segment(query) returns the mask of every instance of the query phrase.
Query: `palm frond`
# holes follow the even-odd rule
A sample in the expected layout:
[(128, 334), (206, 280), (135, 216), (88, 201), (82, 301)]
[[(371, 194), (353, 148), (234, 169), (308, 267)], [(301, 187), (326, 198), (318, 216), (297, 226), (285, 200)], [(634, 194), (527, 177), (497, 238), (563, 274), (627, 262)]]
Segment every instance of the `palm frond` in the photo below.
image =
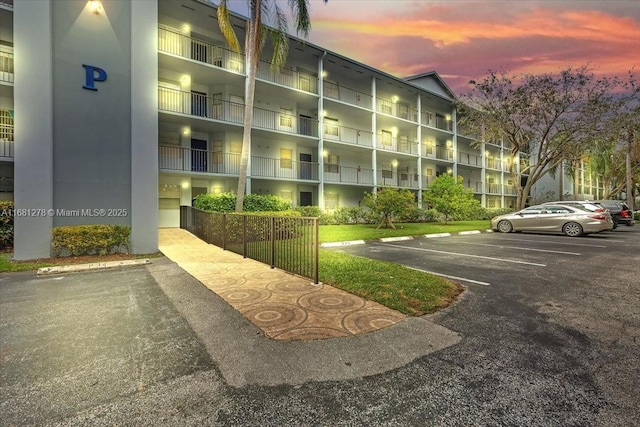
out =
[(229, 10), (227, 4), (227, 0), (221, 0), (219, 7), (218, 5), (217, 13), (218, 23), (222, 34), (225, 38), (231, 49), (237, 53), (241, 53), (241, 48), (236, 34), (231, 23), (230, 19)]

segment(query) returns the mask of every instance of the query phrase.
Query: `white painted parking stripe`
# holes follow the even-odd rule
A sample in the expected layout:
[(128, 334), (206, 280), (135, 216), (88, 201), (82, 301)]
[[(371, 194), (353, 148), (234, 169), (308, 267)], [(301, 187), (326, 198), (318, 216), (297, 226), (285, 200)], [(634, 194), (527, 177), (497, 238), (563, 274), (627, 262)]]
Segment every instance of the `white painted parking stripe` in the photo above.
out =
[(406, 267), (408, 268), (422, 272), (442, 277), (448, 278), (454, 280), (458, 280), (472, 283), (485, 286), (490, 286), (490, 283), (486, 282), (483, 282), (471, 279), (464, 278), (456, 276), (448, 275), (432, 271), (430, 271), (413, 267)]
[(389, 246), (409, 250), (413, 250), (430, 252), (451, 255), (464, 257), (468, 257), (484, 259), (503, 262), (530, 265), (544, 267), (546, 267), (546, 264), (535, 263), (524, 261), (514, 260), (476, 255), (451, 252), (443, 251), (421, 248), (409, 247), (397, 245), (392, 244), (380, 243), (380, 245)]
[[(526, 239), (504, 238), (495, 237), (492, 239), (497, 240), (513, 241), (522, 242), (545, 243), (551, 242), (555, 244), (560, 243), (558, 244), (569, 246), (595, 247), (600, 248), (605, 248), (608, 246), (603, 245), (581, 244), (577, 243), (563, 242), (559, 242), (556, 240), (530, 240)], [(611, 240), (607, 240), (608, 243)]]
[(400, 241), (413, 240), (413, 237), (411, 236), (404, 236), (400, 237), (394, 237), (380, 238), (379, 241), (382, 242), (389, 242)]
[(528, 251), (532, 251), (550, 253), (562, 254), (580, 256), (582, 254), (573, 252), (559, 251), (543, 249), (520, 247), (500, 245), (490, 244), (474, 243), (466, 242), (463, 244), (469, 245), (488, 246), (492, 247), (507, 248), (522, 250)]

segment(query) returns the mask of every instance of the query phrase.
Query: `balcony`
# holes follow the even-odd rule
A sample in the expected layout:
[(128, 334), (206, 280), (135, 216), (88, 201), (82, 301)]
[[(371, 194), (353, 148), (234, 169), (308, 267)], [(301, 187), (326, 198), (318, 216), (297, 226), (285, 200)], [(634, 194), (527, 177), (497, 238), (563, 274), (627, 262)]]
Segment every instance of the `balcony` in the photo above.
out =
[(369, 94), (345, 87), (335, 83), (324, 81), (323, 86), (323, 93), (324, 97), (340, 101), (349, 104), (360, 107), (371, 109), (373, 97)]
[(325, 182), (337, 183), (358, 184), (373, 185), (373, 170), (359, 167), (348, 167), (329, 164), (325, 164), (325, 168), (323, 178)]
[(169, 28), (158, 27), (158, 47), (159, 51), (204, 63), (217, 67), (243, 74), (245, 70), (243, 54), (234, 52), (220, 45), (215, 45), (195, 38), (189, 37)]
[(297, 161), (289, 159), (278, 158), (252, 157), (251, 162), (251, 177), (285, 179), (306, 180), (318, 181), (318, 163)]
[(376, 147), (382, 149), (402, 153), (417, 155), (419, 154), (418, 143), (415, 141), (410, 141), (405, 137), (392, 137), (385, 133), (378, 133), (376, 140)]
[(421, 112), (421, 124), (427, 126), (449, 132), (452, 132), (452, 121), (444, 115), (427, 111)]
[(0, 0), (0, 6), (4, 6), (8, 8), (13, 8), (14, 4), (14, 0)]
[(383, 98), (377, 98), (377, 112), (417, 123), (418, 119), (418, 110), (410, 106), (406, 103), (396, 101)]
[(492, 158), (487, 158), (485, 164), (486, 167), (491, 169), (500, 170), (501, 170), (501, 163), (500, 159)]
[(368, 131), (331, 124), (324, 123), (323, 128), (323, 139), (329, 141), (334, 141), (368, 147), (372, 147), (373, 143), (373, 132)]
[(453, 149), (444, 147), (436, 147), (436, 158), (438, 159), (450, 161), (452, 162), (454, 159), (454, 154)]
[(396, 172), (388, 170), (377, 170), (377, 186), (384, 187), (392, 187), (411, 188), (418, 189), (420, 180), (419, 174), (403, 172)]
[(13, 159), (14, 157), (14, 142), (12, 141), (4, 140), (0, 140), (0, 159)]
[[(183, 114), (235, 124), (243, 125), (245, 105), (222, 100), (218, 98), (196, 94), (166, 87), (158, 86), (159, 110), (169, 112)], [(318, 124), (317, 120), (301, 117), (286, 113), (254, 108), (252, 128), (270, 130), (308, 136), (317, 137), (317, 130)]]
[(308, 73), (299, 72), (287, 67), (280, 68), (275, 73), (271, 69), (271, 63), (266, 61), (260, 61), (256, 74), (256, 78), (267, 81), (287, 87), (315, 94), (317, 94), (318, 90), (317, 77)]
[[(159, 169), (164, 170), (206, 173), (238, 176), (240, 172), (240, 161), (241, 155), (237, 153), (227, 153), (163, 145), (159, 145)], [(251, 177), (289, 179), (318, 181), (318, 164), (311, 162), (302, 162), (285, 159), (252, 156), (251, 161)]]
[(469, 153), (463, 152), (459, 152), (458, 155), (458, 163), (473, 166), (482, 167), (482, 160), (481, 156)]
[(232, 175), (238, 175), (240, 170), (240, 154), (234, 153), (225, 153), (171, 146), (159, 145), (159, 169), (181, 171), (185, 171), (209, 173)]
[(500, 194), (500, 184), (488, 183), (487, 183), (485, 187), (488, 194)]
[(13, 84), (14, 80), (14, 59), (13, 48), (4, 46), (0, 46), (0, 82), (5, 83)]

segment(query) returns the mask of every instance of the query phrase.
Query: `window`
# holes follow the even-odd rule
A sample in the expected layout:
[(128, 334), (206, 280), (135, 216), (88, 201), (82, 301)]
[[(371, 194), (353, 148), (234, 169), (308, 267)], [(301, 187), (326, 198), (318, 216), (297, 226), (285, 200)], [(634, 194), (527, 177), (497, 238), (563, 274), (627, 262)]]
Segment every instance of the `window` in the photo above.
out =
[(325, 172), (332, 173), (338, 173), (339, 171), (339, 156), (335, 155), (328, 155), (327, 157), (327, 161), (325, 164)]
[(299, 89), (304, 91), (311, 92), (312, 92), (312, 77), (306, 74), (304, 74), (300, 73), (298, 77)]
[(280, 151), (280, 167), (283, 168), (288, 169), (292, 169), (292, 151), (291, 149), (281, 148)]
[(392, 102), (388, 100), (381, 99), (380, 102), (380, 112), (391, 115), (392, 113)]
[(408, 118), (409, 107), (408, 104), (402, 103), (398, 103), (397, 106), (397, 113), (398, 117), (405, 119), (409, 119)]
[(338, 139), (339, 135), (339, 130), (338, 119), (331, 118), (325, 117), (324, 120), (324, 132), (325, 136), (331, 137), (335, 137), (335, 139)]
[(281, 108), (280, 123), (280, 127), (282, 128), (286, 128), (291, 129), (293, 126), (293, 120), (292, 109)]
[(433, 176), (433, 169), (431, 168), (427, 168), (426, 171), (426, 176)]
[(382, 130), (381, 131), (382, 141), (382, 145), (388, 147), (392, 145), (392, 134), (390, 131)]
[(541, 214), (542, 212), (542, 208), (538, 207), (531, 207), (533, 208), (528, 208), (522, 211), (521, 212), (522, 215), (534, 215)]

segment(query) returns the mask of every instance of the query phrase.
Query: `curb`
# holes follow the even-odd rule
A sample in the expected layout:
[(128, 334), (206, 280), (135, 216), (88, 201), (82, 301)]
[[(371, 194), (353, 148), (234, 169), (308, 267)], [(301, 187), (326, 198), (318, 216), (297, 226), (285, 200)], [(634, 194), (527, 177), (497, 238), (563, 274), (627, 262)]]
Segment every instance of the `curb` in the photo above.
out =
[(136, 266), (150, 264), (150, 259), (140, 259), (138, 260), (111, 261), (83, 264), (48, 267), (38, 269), (37, 276), (43, 276), (59, 274), (80, 272), (94, 270), (101, 270), (113, 268)]
[(383, 243), (388, 242), (403, 241), (421, 238), (431, 238), (448, 237), (456, 235), (468, 235), (486, 233), (492, 233), (494, 230), (489, 229), (485, 230), (476, 230), (462, 231), (454, 233), (437, 233), (427, 234), (420, 236), (404, 236), (381, 238), (367, 241), (363, 240), (359, 240), (339, 242), (331, 242), (323, 243), (319, 246), (322, 248), (356, 245), (357, 245), (375, 242), (379, 242)]

